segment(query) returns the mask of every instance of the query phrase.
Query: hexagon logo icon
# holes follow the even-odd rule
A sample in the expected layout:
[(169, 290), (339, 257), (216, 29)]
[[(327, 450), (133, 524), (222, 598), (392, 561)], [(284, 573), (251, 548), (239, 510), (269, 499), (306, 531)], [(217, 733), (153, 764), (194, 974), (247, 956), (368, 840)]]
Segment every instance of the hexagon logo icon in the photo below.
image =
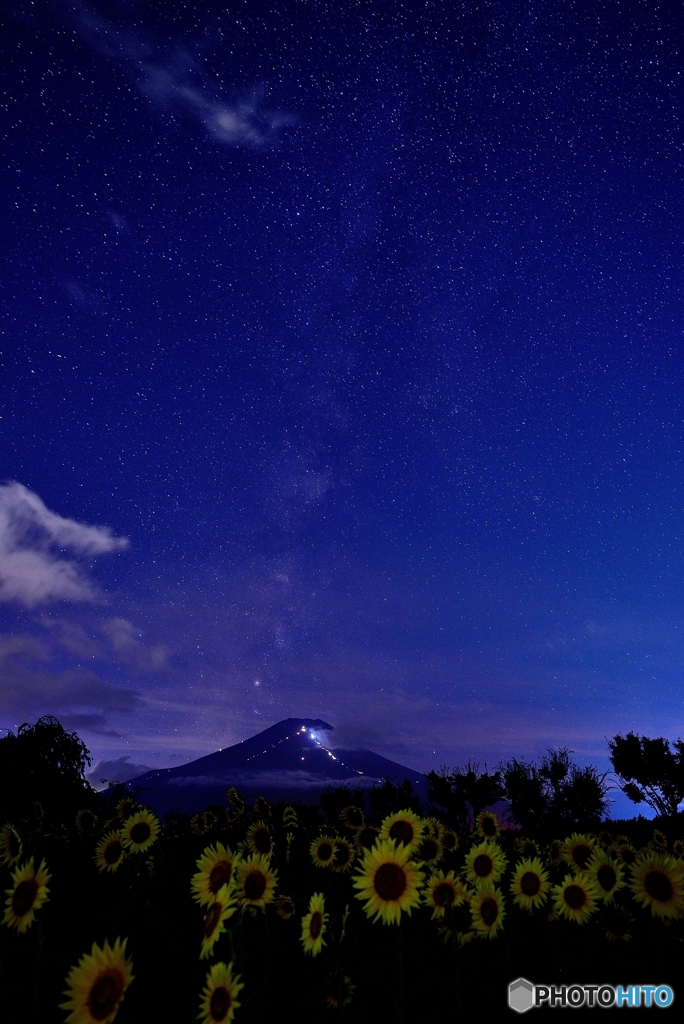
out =
[(508, 1003), (509, 1007), (519, 1013), (523, 1013), (530, 1009), (534, 1006), (534, 986), (526, 978), (519, 978), (509, 984), (508, 997)]

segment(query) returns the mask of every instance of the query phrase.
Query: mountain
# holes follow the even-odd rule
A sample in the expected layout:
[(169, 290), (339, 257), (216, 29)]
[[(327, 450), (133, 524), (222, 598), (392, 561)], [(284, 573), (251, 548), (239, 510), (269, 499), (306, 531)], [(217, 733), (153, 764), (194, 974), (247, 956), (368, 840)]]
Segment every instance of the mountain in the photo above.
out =
[(326, 735), (333, 727), (320, 720), (290, 717), (252, 737), (229, 747), (175, 768), (150, 770), (126, 782), (127, 787), (159, 815), (172, 809), (197, 812), (210, 803), (226, 804), (226, 789), (233, 786), (250, 799), (262, 794), (271, 801), (294, 800), (305, 803), (316, 803), (325, 788), (345, 784), (355, 787), (370, 787), (387, 778), (397, 785), (408, 778), (419, 797), (424, 800), (426, 793), (426, 776), (368, 750), (332, 750), (326, 744)]

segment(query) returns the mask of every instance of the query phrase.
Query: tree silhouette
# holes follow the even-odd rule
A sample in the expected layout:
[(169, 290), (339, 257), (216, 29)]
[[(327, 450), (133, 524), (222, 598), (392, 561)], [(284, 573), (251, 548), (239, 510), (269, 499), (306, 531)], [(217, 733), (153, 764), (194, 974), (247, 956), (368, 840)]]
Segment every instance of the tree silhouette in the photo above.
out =
[(431, 771), (427, 773), (428, 785), (428, 797), (446, 823), (462, 832), (467, 832), (472, 828), (477, 814), (486, 807), (496, 803), (503, 798), (504, 794), (500, 772), (487, 773), (486, 767), (481, 773), (479, 763), (469, 761), (465, 768), (448, 769), (443, 767), (439, 772)]
[(0, 807), (8, 818), (20, 816), (29, 811), (33, 802), (39, 802), (47, 814), (59, 815), (64, 806), (80, 805), (93, 792), (83, 776), (86, 768), (91, 762), (87, 747), (75, 732), (67, 732), (53, 715), (42, 716), (33, 726), (25, 723), (20, 726), (16, 735), (11, 731), (0, 740)]
[(635, 803), (645, 802), (660, 816), (674, 816), (684, 797), (684, 743), (680, 738), (672, 743), (663, 737), (651, 738), (630, 732), (625, 736), (618, 734), (608, 743), (611, 763), (618, 777), (621, 790)]
[(591, 766), (581, 768), (571, 760), (569, 748), (563, 747), (556, 750), (550, 750), (538, 763), (513, 758), (501, 766), (506, 795), (511, 804), (512, 816), (525, 832), (542, 831), (554, 833), (562, 829), (586, 829), (595, 826), (606, 813), (608, 808), (606, 774)]

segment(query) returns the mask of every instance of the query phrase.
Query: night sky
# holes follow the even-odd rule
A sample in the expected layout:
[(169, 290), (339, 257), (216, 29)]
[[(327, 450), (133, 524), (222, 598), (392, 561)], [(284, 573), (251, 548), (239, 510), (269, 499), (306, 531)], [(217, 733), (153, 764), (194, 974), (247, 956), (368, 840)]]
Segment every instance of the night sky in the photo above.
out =
[(419, 769), (540, 753), (567, 744), (580, 762), (608, 768), (606, 738), (625, 730), (674, 737), (684, 734), (684, 21), (680, 4), (651, 2), (371, 2), (55, 3), (6, 4), (2, 32), (2, 202), (0, 378), (0, 727), (11, 728), (49, 712), (82, 735), (96, 759), (128, 756), (136, 764), (167, 767), (238, 741), (287, 716), (321, 717), (334, 725), (333, 743), (365, 746)]

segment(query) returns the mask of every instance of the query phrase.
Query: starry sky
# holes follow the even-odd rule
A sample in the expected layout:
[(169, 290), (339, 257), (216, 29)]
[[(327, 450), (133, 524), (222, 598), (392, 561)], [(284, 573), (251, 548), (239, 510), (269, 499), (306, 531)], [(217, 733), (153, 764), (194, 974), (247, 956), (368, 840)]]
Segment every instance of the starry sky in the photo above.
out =
[(632, 0), (439, 2), (406, 5), (377, 2), (80, 3), (9, 0), (3, 12), (0, 400), (0, 726), (10, 729), (50, 711), (83, 736), (95, 756), (165, 767), (228, 745), (288, 716), (320, 717), (334, 725), (338, 745), (361, 745), (420, 769), (540, 753), (567, 744), (580, 762), (608, 768), (606, 738), (625, 730), (675, 737), (684, 733), (684, 337), (684, 46), (682, 5)]

